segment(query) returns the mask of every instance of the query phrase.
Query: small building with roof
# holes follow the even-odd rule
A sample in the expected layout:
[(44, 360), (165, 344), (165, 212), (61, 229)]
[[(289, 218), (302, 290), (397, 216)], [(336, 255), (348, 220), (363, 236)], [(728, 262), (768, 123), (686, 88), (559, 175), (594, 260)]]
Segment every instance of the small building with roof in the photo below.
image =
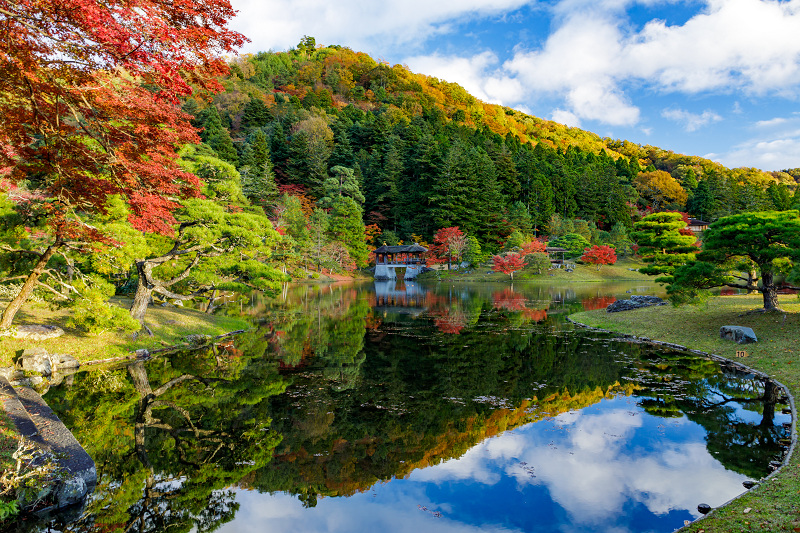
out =
[(695, 234), (700, 234), (707, 229), (710, 222), (704, 221), (700, 219), (693, 218), (689, 218), (688, 228)]
[(398, 268), (405, 268), (405, 272), (404, 279), (413, 279), (427, 267), (424, 255), (428, 249), (416, 243), (409, 245), (387, 245), (385, 244), (374, 250), (376, 266), (375, 269), (375, 279), (380, 280), (396, 279), (396, 274), (395, 270)]

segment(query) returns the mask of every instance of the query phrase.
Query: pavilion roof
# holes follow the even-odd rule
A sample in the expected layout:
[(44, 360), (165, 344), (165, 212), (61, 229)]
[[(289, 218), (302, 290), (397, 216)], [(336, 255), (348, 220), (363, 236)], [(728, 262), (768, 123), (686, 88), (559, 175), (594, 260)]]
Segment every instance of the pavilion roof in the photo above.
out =
[(398, 253), (418, 253), (427, 252), (428, 249), (416, 243), (410, 245), (383, 245), (375, 250), (374, 249), (374, 253), (389, 253), (393, 254)]

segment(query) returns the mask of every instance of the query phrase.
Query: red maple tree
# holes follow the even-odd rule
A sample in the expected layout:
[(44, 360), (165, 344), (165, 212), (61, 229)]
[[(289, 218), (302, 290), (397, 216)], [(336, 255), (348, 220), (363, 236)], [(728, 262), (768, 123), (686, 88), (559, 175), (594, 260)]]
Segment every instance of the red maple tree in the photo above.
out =
[(582, 261), (592, 264), (597, 265), (597, 269), (598, 271), (603, 264), (614, 264), (617, 260), (616, 252), (613, 248), (607, 245), (600, 246), (596, 245), (590, 248), (586, 248), (581, 258)]
[(534, 239), (532, 241), (525, 243), (521, 246), (521, 250), (520, 254), (524, 257), (531, 254), (536, 253), (546, 253), (546, 244), (538, 240)]
[(434, 244), (434, 253), (441, 258), (446, 258), (448, 263), (448, 270), (450, 269), (452, 260), (454, 256), (458, 261), (467, 246), (467, 239), (465, 234), (460, 230), (458, 226), (443, 228), (437, 231), (433, 238)]
[(224, 26), (235, 13), (228, 0), (203, 0), (164, 2), (157, 0), (0, 0), (0, 98), (3, 102), (3, 118), (0, 122), (0, 179), (10, 187), (25, 181), (21, 203), (33, 205), (45, 217), (51, 240), (45, 250), (5, 249), (22, 257), (38, 257), (19, 294), (4, 312), (0, 327), (9, 327), (14, 314), (32, 291), (51, 257), (65, 247), (109, 240), (80, 218), (89, 214), (104, 211), (109, 195), (120, 195), (131, 208), (130, 224), (143, 231), (172, 234), (176, 222), (170, 213), (179, 206), (180, 199), (199, 195), (200, 180), (177, 166), (176, 146), (200, 140), (187, 115), (177, 107), (179, 98), (193, 93), (193, 87), (205, 92), (222, 89), (216, 78), (228, 70), (220, 54), (234, 51), (246, 38)]
[(496, 255), (492, 257), (493, 263), (493, 271), (498, 272), (502, 272), (509, 275), (513, 281), (513, 272), (520, 270), (524, 267), (524, 259), (522, 255), (518, 253), (513, 252), (502, 255)]

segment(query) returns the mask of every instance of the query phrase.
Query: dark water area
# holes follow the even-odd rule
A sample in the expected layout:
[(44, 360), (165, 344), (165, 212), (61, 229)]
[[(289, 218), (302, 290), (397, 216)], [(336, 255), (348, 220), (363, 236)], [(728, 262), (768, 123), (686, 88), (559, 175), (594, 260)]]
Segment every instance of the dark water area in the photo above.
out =
[(79, 373), (72, 382), (50, 390), (45, 398), (97, 462), (99, 486), (72, 523), (20, 524), (20, 530), (41, 531), (401, 532), (449, 531), (514, 532), (594, 531), (669, 532), (698, 517), (697, 504), (718, 506), (744, 491), (742, 481), (767, 476), (770, 462), (781, 458), (780, 439), (786, 436), (777, 387), (761, 378), (702, 357), (624, 341), (573, 326), (564, 319), (572, 311), (600, 308), (629, 293), (654, 294), (657, 286), (590, 284), (554, 287), (501, 284), (424, 286), (391, 282), (379, 284), (287, 287), (276, 299), (256, 295), (227, 311), (251, 316), (254, 330), (206, 349), (173, 354), (108, 371)]

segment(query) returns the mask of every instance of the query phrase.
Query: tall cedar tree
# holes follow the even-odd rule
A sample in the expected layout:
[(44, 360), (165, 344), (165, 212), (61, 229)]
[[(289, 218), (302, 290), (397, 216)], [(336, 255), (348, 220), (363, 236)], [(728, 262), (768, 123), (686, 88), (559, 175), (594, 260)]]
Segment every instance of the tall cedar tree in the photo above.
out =
[(66, 246), (108, 239), (79, 219), (76, 213), (103, 212), (108, 196), (118, 193), (131, 207), (130, 223), (142, 231), (172, 233), (175, 220), (170, 213), (180, 205), (174, 200), (198, 195), (198, 178), (176, 167), (175, 145), (198, 141), (190, 117), (177, 107), (178, 98), (192, 93), (192, 87), (208, 90), (222, 89), (215, 78), (228, 70), (219, 53), (233, 52), (246, 38), (224, 27), (235, 14), (228, 0), (200, 0), (191, 3), (148, 0), (111, 0), (101, 3), (89, 0), (0, 0), (0, 97), (3, 102), (3, 119), (0, 123), (0, 176), (13, 184), (26, 181), (28, 200), (44, 213), (52, 238), (44, 251), (12, 250), (22, 255), (36, 255), (36, 260), (18, 296), (11, 301), (0, 320), (0, 328), (9, 327), (18, 309), (30, 295), (51, 258)]

